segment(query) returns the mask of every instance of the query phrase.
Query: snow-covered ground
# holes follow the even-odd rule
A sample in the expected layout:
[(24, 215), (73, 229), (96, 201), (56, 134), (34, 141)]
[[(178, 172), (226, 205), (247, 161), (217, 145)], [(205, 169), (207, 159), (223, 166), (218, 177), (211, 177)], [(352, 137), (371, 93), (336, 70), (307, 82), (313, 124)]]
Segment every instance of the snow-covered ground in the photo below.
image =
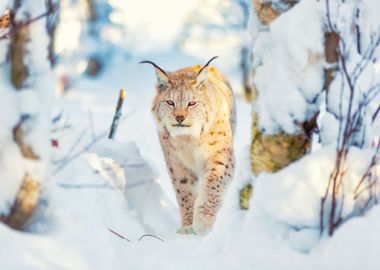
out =
[[(319, 212), (310, 210), (316, 208), (324, 186), (317, 182), (321, 179), (328, 179), (326, 167), (331, 167), (334, 149), (324, 149), (297, 163), (277, 175), (263, 175), (258, 179), (250, 211), (238, 210), (238, 190), (249, 178), (249, 156), (248, 149), (250, 121), (250, 105), (237, 95), (238, 107), (238, 123), (235, 143), (238, 159), (237, 172), (213, 231), (205, 237), (179, 235), (175, 233), (179, 225), (179, 215), (150, 112), (150, 102), (154, 94), (154, 75), (150, 68), (137, 64), (138, 58), (127, 61), (118, 58), (108, 71), (96, 80), (81, 79), (64, 97), (58, 99), (55, 106), (62, 116), (56, 128), (69, 124), (70, 128), (55, 132), (59, 145), (54, 154), (55, 165), (52, 170), (52, 176), (44, 191), (45, 196), (37, 215), (28, 232), (15, 232), (0, 223), (0, 237), (7, 247), (0, 250), (1, 261), (11, 269), (157, 269), (276, 269), (378, 269), (376, 254), (380, 247), (380, 236), (379, 232), (380, 208), (376, 207), (364, 217), (351, 220), (340, 229), (332, 239), (326, 238), (319, 242), (318, 219)], [(60, 167), (63, 158), (78, 153), (95, 138), (99, 138), (108, 131), (114, 111), (114, 107), (120, 87), (127, 87), (127, 96), (122, 119), (115, 141), (102, 138), (90, 149), (64, 167)], [(180, 52), (167, 54), (163, 53), (148, 56), (170, 70), (188, 64), (195, 64), (196, 60)], [(362, 158), (363, 162), (354, 168), (356, 174), (360, 174), (367, 161)], [(138, 241), (145, 233), (154, 235), (165, 241), (148, 236)], [(123, 240), (108, 229), (115, 231), (131, 241)], [(356, 155), (369, 156), (364, 153), (354, 151)], [(237, 79), (232, 76), (235, 85)]]

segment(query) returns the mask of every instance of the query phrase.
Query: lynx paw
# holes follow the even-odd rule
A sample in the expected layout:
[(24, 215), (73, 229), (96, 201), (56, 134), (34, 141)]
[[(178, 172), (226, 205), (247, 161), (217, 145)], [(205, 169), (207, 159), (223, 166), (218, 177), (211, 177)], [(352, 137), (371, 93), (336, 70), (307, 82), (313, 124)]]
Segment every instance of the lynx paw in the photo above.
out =
[(212, 215), (208, 215), (199, 211), (195, 213), (193, 223), (193, 227), (196, 234), (200, 235), (204, 235), (208, 233), (211, 229), (214, 221), (214, 216)]
[(177, 233), (182, 234), (196, 234), (192, 226), (193, 225), (188, 225), (190, 226), (184, 226), (180, 228), (177, 232)]

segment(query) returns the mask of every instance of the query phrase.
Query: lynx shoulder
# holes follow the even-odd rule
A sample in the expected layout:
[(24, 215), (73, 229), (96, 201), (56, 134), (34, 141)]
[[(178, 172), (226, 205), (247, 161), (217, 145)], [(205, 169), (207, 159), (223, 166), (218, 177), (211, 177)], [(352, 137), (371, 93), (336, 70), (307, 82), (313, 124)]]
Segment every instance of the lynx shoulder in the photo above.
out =
[(214, 67), (208, 66), (215, 57), (203, 66), (192, 66), (172, 72), (165, 71), (152, 62), (148, 61), (141, 62), (152, 64), (155, 68), (157, 76), (157, 91), (152, 104), (152, 112), (156, 122), (161, 144), (173, 185), (175, 190), (180, 211), (182, 224), (179, 233), (189, 233), (194, 232), (200, 234), (206, 233), (212, 227), (218, 211), (222, 204), (224, 194), (228, 185), (232, 178), (234, 169), (233, 140), (236, 119), (234, 97), (229, 83), (224, 75)]

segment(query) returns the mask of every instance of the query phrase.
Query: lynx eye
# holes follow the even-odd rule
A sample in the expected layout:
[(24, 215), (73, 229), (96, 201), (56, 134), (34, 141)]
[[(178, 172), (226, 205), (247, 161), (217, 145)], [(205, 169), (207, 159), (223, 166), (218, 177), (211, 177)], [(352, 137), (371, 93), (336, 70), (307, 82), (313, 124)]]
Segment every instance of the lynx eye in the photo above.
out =
[(196, 102), (194, 101), (190, 101), (188, 104), (189, 107), (192, 106), (196, 105)]
[(171, 106), (174, 106), (175, 105), (174, 101), (170, 100), (167, 100), (166, 103)]

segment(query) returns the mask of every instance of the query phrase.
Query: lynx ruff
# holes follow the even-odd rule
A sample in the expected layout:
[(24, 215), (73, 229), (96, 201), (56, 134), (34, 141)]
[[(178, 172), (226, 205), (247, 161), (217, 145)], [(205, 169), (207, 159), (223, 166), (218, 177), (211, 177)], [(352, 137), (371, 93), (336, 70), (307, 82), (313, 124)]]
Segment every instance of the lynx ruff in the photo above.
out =
[(170, 72), (165, 71), (151, 61), (141, 61), (154, 65), (157, 77), (157, 93), (153, 101), (152, 110), (157, 126), (160, 140), (179, 206), (181, 215), (181, 227), (177, 232), (186, 234), (190, 233), (205, 234), (211, 229), (222, 202), (225, 191), (232, 178), (234, 169), (233, 140), (235, 125), (236, 114), (233, 94), (230, 85), (225, 76), (214, 67), (209, 66), (210, 62), (217, 57), (213, 57), (205, 66), (193, 66)]

